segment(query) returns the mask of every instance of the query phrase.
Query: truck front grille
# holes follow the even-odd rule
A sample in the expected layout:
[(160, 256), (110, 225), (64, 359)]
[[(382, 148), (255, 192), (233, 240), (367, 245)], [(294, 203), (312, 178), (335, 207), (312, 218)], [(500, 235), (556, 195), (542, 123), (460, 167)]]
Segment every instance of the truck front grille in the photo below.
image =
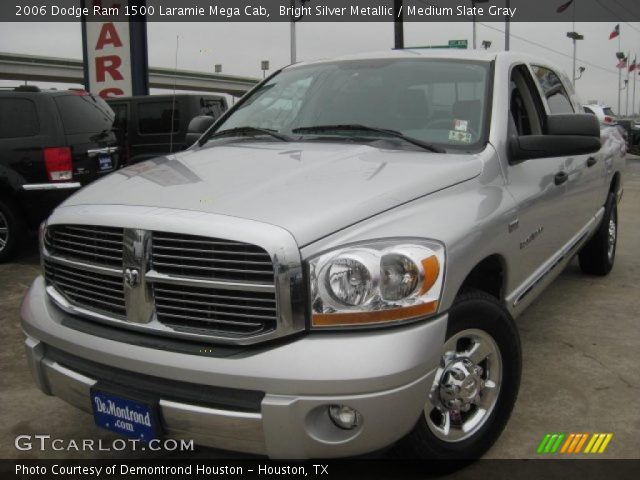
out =
[(219, 338), (233, 341), (277, 331), (279, 317), (274, 265), (268, 252), (260, 246), (231, 240), (156, 231), (65, 224), (48, 227), (43, 238), (45, 279), (48, 286), (55, 289), (68, 303), (68, 309), (82, 308), (81, 314), (94, 313), (97, 320), (115, 320), (122, 326), (164, 335)]

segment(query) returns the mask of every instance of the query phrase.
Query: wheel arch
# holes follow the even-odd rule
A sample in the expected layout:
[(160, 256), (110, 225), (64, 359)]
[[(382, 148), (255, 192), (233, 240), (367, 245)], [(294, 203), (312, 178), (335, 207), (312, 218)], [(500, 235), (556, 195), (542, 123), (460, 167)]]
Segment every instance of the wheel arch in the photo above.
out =
[(609, 193), (613, 193), (617, 195), (619, 192), (621, 185), (621, 175), (619, 171), (616, 171), (613, 176), (610, 183), (609, 189)]
[(473, 266), (465, 277), (457, 291), (458, 296), (463, 290), (474, 289), (487, 293), (502, 303), (505, 296), (506, 274), (507, 276), (506, 259), (501, 255), (496, 253), (487, 256)]

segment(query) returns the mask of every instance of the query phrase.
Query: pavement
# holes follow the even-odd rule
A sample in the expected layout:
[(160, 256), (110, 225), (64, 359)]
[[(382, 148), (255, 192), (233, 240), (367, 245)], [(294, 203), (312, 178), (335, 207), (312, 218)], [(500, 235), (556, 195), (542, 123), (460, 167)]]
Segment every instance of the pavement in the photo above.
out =
[[(640, 157), (629, 157), (624, 196), (619, 208), (619, 240), (615, 267), (609, 276), (602, 278), (582, 275), (575, 260), (517, 321), (521, 333), (524, 362), (521, 389), (512, 417), (500, 439), (488, 453), (487, 458), (536, 458), (536, 448), (547, 432), (613, 433), (613, 438), (602, 458), (640, 458), (640, 417), (638, 406), (640, 391), (640, 254)], [(0, 324), (5, 326), (0, 341), (0, 458), (117, 458), (149, 457), (157, 454), (134, 452), (18, 451), (14, 445), (16, 436), (22, 434), (47, 434), (67, 440), (98, 439), (109, 442), (117, 437), (94, 426), (92, 417), (53, 397), (45, 396), (35, 387), (26, 365), (23, 349), (23, 336), (19, 323), (19, 305), (31, 281), (40, 273), (36, 242), (33, 238), (15, 262), (0, 266)], [(241, 457), (236, 454), (198, 447), (196, 452), (179, 455), (184, 457), (215, 458)]]

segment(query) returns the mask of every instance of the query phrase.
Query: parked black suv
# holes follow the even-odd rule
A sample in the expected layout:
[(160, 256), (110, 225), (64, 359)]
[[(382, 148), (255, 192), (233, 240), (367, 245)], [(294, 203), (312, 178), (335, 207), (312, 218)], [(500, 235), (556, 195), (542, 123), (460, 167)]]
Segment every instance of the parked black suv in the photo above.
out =
[(23, 86), (9, 90), (0, 90), (0, 262), (7, 260), (18, 246), (25, 231), (35, 228), (61, 202), (79, 188), (119, 167), (119, 157), (116, 137), (113, 131), (114, 113), (103, 99), (81, 90), (41, 90), (34, 86)]
[(116, 132), (119, 138), (123, 164), (133, 164), (156, 156), (179, 151), (189, 146), (185, 141), (189, 123), (194, 117), (203, 115), (210, 116), (216, 119), (227, 110), (227, 103), (225, 97), (214, 95), (180, 94), (176, 95), (159, 95), (111, 98), (106, 100), (116, 114)]

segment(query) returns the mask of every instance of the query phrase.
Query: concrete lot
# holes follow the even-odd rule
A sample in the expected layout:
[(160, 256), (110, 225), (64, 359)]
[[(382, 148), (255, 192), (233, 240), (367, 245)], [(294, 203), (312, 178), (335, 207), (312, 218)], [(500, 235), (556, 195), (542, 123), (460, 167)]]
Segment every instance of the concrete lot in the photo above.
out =
[[(536, 458), (535, 448), (547, 432), (611, 432), (615, 435), (604, 456), (611, 458), (640, 458), (640, 417), (638, 406), (640, 391), (640, 254), (640, 156), (629, 160), (625, 186), (625, 194), (620, 207), (620, 227), (616, 265), (611, 275), (605, 278), (586, 277), (581, 274), (575, 260), (518, 321), (522, 338), (524, 365), (520, 395), (510, 422), (501, 438), (488, 454), (489, 458)], [(18, 311), (23, 294), (39, 271), (35, 241), (31, 241), (16, 262), (0, 266), (0, 323), (3, 327), (0, 354), (0, 458), (55, 458), (65, 456), (80, 458), (150, 456), (145, 453), (119, 452), (20, 452), (14, 448), (15, 437), (20, 434), (46, 434), (65, 439), (111, 439), (116, 437), (95, 427), (91, 416), (78, 411), (55, 398), (40, 394), (31, 380), (24, 358)], [(231, 457), (228, 453), (198, 448), (197, 457)]]

